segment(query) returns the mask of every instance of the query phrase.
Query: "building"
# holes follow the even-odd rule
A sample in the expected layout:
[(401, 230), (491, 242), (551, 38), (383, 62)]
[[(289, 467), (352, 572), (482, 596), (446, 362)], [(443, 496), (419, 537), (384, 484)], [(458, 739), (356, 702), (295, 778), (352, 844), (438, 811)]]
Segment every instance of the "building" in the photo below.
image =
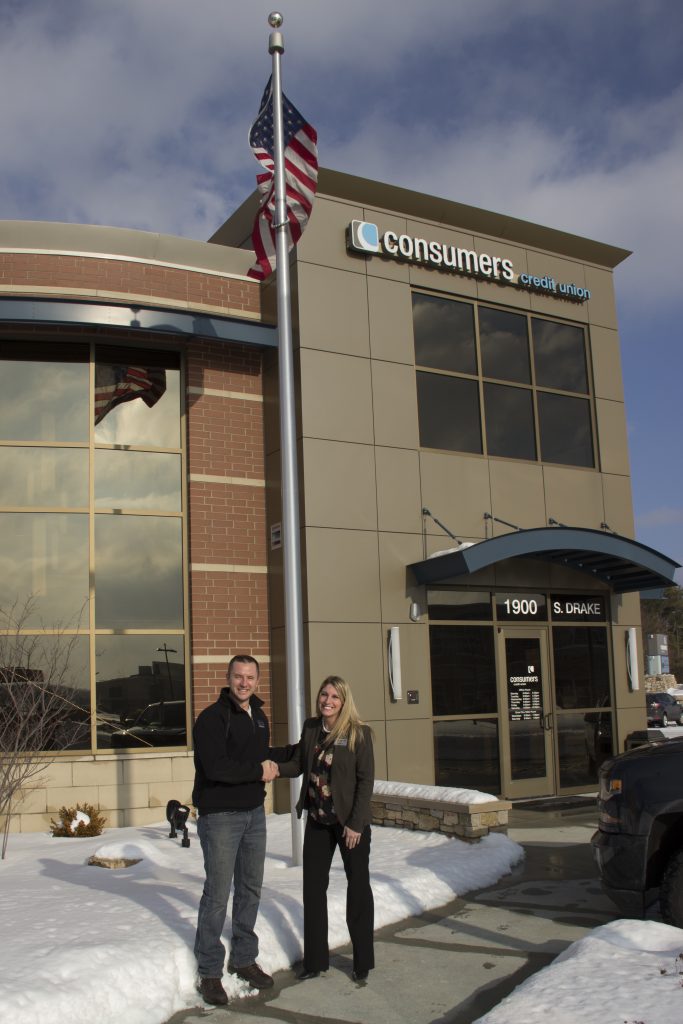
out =
[[(628, 667), (626, 644), (639, 637), (639, 590), (671, 583), (676, 563), (634, 541), (625, 418), (612, 273), (628, 252), (541, 226), (325, 170), (311, 221), (291, 261), (298, 400), (303, 578), (308, 695), (331, 671), (352, 680), (361, 713), (375, 728), (378, 775), (396, 780), (476, 788), (510, 797), (583, 791), (595, 782), (595, 764), (645, 724), (644, 696)], [(273, 281), (260, 286), (247, 277), (254, 195), (206, 243), (99, 226), (0, 223), (0, 373), (1, 608), (33, 598), (20, 635), (34, 637), (51, 673), (69, 640), (69, 665), (60, 680), (76, 708), (67, 741), (48, 772), (48, 785), (28, 795), (15, 827), (38, 828), (63, 804), (86, 800), (101, 805), (111, 824), (158, 821), (169, 798), (188, 799), (193, 765), (188, 743), (193, 716), (216, 696), (230, 654), (250, 650), (262, 662), (265, 699), (280, 740), (286, 736), (275, 300)]]

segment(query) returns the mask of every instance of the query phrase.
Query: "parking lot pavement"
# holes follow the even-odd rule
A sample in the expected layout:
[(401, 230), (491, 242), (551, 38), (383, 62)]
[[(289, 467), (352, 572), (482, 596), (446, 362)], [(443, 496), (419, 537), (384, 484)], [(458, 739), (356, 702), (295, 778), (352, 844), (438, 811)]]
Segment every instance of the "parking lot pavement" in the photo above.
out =
[(332, 957), (330, 970), (318, 979), (299, 983), (294, 971), (278, 972), (273, 989), (252, 998), (235, 1001), (227, 1009), (197, 1008), (176, 1014), (168, 1024), (186, 1024), (211, 1018), (212, 1024), (226, 1024), (243, 1018), (243, 1024), (356, 1024), (432, 1024), (471, 1024), (508, 994), (527, 977), (551, 962), (562, 950), (594, 928), (620, 916), (608, 899), (603, 895), (591, 855), (590, 838), (596, 826), (597, 814), (594, 804), (575, 809), (541, 811), (517, 806), (512, 812), (509, 835), (525, 847), (525, 862), (494, 886), (468, 894), (446, 906), (376, 932), (376, 967), (366, 984), (352, 982), (350, 948), (342, 948)]

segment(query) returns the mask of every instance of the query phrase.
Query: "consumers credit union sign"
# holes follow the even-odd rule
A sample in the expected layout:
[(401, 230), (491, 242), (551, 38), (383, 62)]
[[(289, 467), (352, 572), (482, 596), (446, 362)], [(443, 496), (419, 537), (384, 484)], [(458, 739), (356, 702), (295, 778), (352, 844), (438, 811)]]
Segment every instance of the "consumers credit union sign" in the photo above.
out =
[(377, 225), (371, 222), (353, 220), (348, 226), (346, 233), (348, 250), (365, 256), (378, 255), (390, 259), (424, 266), (447, 272), (491, 280), (503, 284), (508, 284), (581, 303), (590, 299), (590, 291), (571, 282), (560, 282), (548, 274), (541, 277), (526, 273), (516, 274), (512, 260), (494, 254), (463, 248), (447, 243), (387, 230), (381, 233)]

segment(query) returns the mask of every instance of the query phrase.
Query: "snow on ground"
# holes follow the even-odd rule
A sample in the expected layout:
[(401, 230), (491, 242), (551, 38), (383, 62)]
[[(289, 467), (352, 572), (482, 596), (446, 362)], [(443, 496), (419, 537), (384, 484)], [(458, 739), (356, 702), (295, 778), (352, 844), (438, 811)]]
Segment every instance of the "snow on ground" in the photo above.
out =
[(529, 978), (495, 1008), (479, 1020), (477, 1024), (545, 1024), (550, 1020), (556, 1024), (680, 1024), (683, 1019), (683, 930), (653, 921), (619, 920), (595, 929), (586, 938), (574, 943), (548, 967)]
[[(202, 1004), (195, 990), (195, 964), (192, 952), (198, 905), (203, 885), (203, 863), (195, 828), (190, 826), (191, 846), (188, 850), (169, 838), (167, 822), (152, 827), (113, 829), (96, 838), (61, 838), (28, 834), (11, 836), (6, 860), (0, 863), (0, 926), (3, 935), (0, 974), (0, 1023), (5, 1024), (120, 1024), (160, 1024), (181, 1008)], [(449, 902), (457, 894), (494, 883), (524, 857), (522, 848), (502, 834), (492, 834), (475, 845), (433, 834), (378, 828), (373, 830), (371, 863), (376, 925), (380, 927)], [(290, 816), (273, 814), (268, 820), (268, 849), (263, 893), (258, 925), (261, 966), (270, 972), (286, 968), (302, 957), (301, 868), (292, 866)], [(330, 945), (335, 948), (348, 942), (345, 920), (346, 883), (339, 856), (332, 868), (330, 888)], [(132, 867), (114, 870), (86, 865), (89, 857), (142, 859)], [(248, 992), (247, 984), (227, 975), (223, 985), (232, 997)]]
[[(203, 877), (201, 853), (193, 826), (190, 850), (169, 839), (167, 822), (155, 826), (109, 830), (99, 838), (55, 838), (45, 835), (13, 835), (5, 862), (0, 862), (0, 918), (3, 942), (0, 963), (0, 1024), (120, 1024), (160, 1024), (184, 1007), (201, 1004), (195, 990), (195, 965), (191, 950)], [(617, 921), (597, 929), (568, 948), (550, 966), (530, 977), (478, 1024), (578, 1024), (679, 1024), (683, 1018), (683, 931), (654, 921)], [(433, 834), (378, 828), (373, 831), (371, 862), (377, 928), (450, 901), (456, 895), (494, 883), (523, 857), (522, 848), (502, 834), (492, 834), (473, 846)], [(258, 930), (261, 942), (260, 964), (270, 972), (285, 968), (301, 958), (301, 868), (290, 866), (290, 816), (269, 816), (266, 873)], [(345, 881), (340, 861), (336, 857), (330, 883), (331, 947), (349, 941), (344, 924)], [(110, 870), (85, 864), (91, 855), (142, 860), (128, 869)], [(223, 982), (231, 997), (248, 994), (246, 984), (228, 975)]]

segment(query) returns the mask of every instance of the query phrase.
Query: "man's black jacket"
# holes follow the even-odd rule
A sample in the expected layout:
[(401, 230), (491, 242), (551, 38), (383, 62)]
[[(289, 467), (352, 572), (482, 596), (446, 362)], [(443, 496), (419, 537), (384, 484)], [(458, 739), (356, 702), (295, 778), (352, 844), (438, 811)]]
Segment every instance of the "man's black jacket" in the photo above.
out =
[[(253, 694), (250, 699), (251, 716), (232, 697), (228, 687), (223, 687), (217, 701), (202, 711), (195, 722), (193, 733), (194, 745), (195, 780), (192, 799), (200, 815), (231, 810), (251, 810), (263, 804), (265, 796), (265, 786), (261, 779), (263, 773), (262, 762), (276, 752), (270, 750), (268, 721), (262, 709), (263, 702)], [(278, 756), (285, 751), (277, 751)]]

